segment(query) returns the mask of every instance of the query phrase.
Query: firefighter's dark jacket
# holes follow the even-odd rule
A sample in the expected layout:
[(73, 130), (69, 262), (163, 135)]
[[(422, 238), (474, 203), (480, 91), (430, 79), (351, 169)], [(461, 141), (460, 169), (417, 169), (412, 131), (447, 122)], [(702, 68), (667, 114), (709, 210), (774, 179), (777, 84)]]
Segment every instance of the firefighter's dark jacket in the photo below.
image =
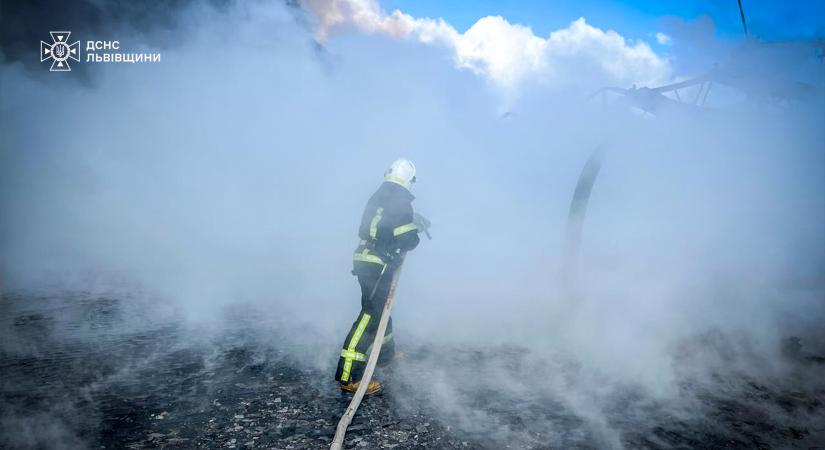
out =
[(411, 203), (415, 197), (405, 188), (398, 184), (388, 181), (383, 183), (368, 201), (363, 213), (359, 231), (360, 241), (353, 258), (354, 273), (358, 274), (392, 262), (393, 258), (400, 252), (406, 252), (415, 248), (419, 244), (418, 230), (413, 220), (413, 209)]

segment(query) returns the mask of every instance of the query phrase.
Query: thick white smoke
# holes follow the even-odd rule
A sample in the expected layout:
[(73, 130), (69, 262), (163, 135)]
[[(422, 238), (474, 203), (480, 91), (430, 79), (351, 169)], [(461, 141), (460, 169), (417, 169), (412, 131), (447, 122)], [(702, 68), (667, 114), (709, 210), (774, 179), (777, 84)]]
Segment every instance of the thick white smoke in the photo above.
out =
[(304, 3), (318, 16), (317, 37), (323, 42), (338, 28), (350, 26), (369, 33), (376, 33), (442, 47), (451, 54), (456, 67), (469, 70), (490, 80), (494, 85), (513, 96), (525, 83), (539, 83), (546, 88), (590, 87), (594, 84), (656, 84), (667, 80), (672, 76), (669, 61), (653, 52), (646, 42), (631, 43), (613, 30), (605, 31), (586, 23), (584, 18), (577, 19), (566, 28), (554, 31), (547, 37), (536, 36), (529, 27), (511, 23), (499, 16), (489, 16), (480, 19), (462, 34), (442, 19), (415, 18), (397, 9), (387, 14), (375, 0), (308, 0)]
[[(228, 305), (253, 303), (292, 328), (315, 353), (305, 359), (331, 370), (336, 350), (358, 308), (358, 286), (348, 270), (362, 208), (389, 162), (400, 155), (413, 159), (419, 168), (416, 207), (433, 221), (433, 236), (409, 257), (399, 287), (394, 317), (398, 340), (492, 348), (505, 344), (531, 349), (539, 359), (570, 358), (585, 367), (581, 385), (561, 383), (573, 402), (598, 423), (599, 376), (641, 386), (658, 395), (673, 395), (675, 379), (685, 370), (673, 357), (681, 344), (712, 329), (733, 334), (771, 357), (780, 338), (794, 333), (821, 338), (825, 220), (821, 106), (743, 107), (702, 116), (654, 118), (584, 103), (586, 94), (605, 84), (655, 83), (673, 78), (669, 63), (643, 43), (628, 44), (620, 35), (593, 27), (581, 19), (543, 39), (501, 18), (485, 18), (463, 34), (443, 22), (382, 13), (373, 2), (311, 2), (322, 28), (306, 29), (281, 5), (247, 3), (223, 12), (193, 7), (182, 14), (178, 45), (163, 50), (163, 64), (92, 67), (93, 87), (53, 77), (32, 79), (17, 63), (0, 67), (0, 123), (3, 220), (0, 224), (2, 281), (7, 289), (45, 285), (142, 289), (169, 301), (192, 319), (215, 318)], [(585, 223), (578, 293), (573, 297), (558, 285), (568, 206), (579, 172), (592, 149), (609, 142)], [(501, 88), (520, 91), (519, 100), (506, 96), (508, 115), (503, 118)], [(540, 384), (537, 374), (524, 379)]]

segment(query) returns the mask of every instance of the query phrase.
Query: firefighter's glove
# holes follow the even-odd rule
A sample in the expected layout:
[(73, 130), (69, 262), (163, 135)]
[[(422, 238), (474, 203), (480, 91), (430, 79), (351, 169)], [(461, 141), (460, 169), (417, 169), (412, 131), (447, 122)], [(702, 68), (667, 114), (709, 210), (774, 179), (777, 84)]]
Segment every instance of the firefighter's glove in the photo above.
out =
[(431, 225), (431, 223), (427, 218), (422, 215), (418, 213), (414, 213), (413, 218), (413, 222), (416, 226), (419, 231), (425, 233), (428, 239), (432, 239), (428, 231)]

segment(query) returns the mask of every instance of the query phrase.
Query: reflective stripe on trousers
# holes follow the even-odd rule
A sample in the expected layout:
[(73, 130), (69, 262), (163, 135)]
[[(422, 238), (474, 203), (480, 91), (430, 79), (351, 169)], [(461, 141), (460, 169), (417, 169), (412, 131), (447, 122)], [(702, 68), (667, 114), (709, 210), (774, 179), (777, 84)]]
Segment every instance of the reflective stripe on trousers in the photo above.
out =
[[(367, 357), (363, 354), (355, 352), (356, 347), (362, 336), (371, 318), (370, 314), (363, 313), (356, 329), (346, 349), (342, 352), (341, 356), (345, 358), (345, 361), (341, 378), (341, 381), (345, 382), (349, 381), (353, 360), (365, 361)], [(363, 359), (357, 359), (356, 357), (348, 355), (356, 355), (360, 358), (363, 357)], [(345, 356), (344, 352), (348, 352)]]

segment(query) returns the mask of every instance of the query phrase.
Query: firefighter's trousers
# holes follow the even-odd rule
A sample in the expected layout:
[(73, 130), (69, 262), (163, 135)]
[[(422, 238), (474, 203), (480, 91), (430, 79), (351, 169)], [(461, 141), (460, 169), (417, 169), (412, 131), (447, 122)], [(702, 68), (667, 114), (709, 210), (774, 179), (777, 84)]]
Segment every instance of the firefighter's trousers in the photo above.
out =
[[(361, 289), (361, 310), (356, 320), (353, 324), (344, 342), (338, 363), (335, 378), (343, 384), (360, 381), (377, 332), (383, 308), (389, 294), (394, 269), (388, 266), (382, 277), (380, 273), (383, 266), (376, 264), (364, 264), (364, 268), (356, 272)], [(392, 330), (392, 321), (390, 317), (380, 352), (378, 364), (383, 365), (391, 360), (395, 351)], [(375, 287), (375, 295), (370, 299), (371, 293)]]

